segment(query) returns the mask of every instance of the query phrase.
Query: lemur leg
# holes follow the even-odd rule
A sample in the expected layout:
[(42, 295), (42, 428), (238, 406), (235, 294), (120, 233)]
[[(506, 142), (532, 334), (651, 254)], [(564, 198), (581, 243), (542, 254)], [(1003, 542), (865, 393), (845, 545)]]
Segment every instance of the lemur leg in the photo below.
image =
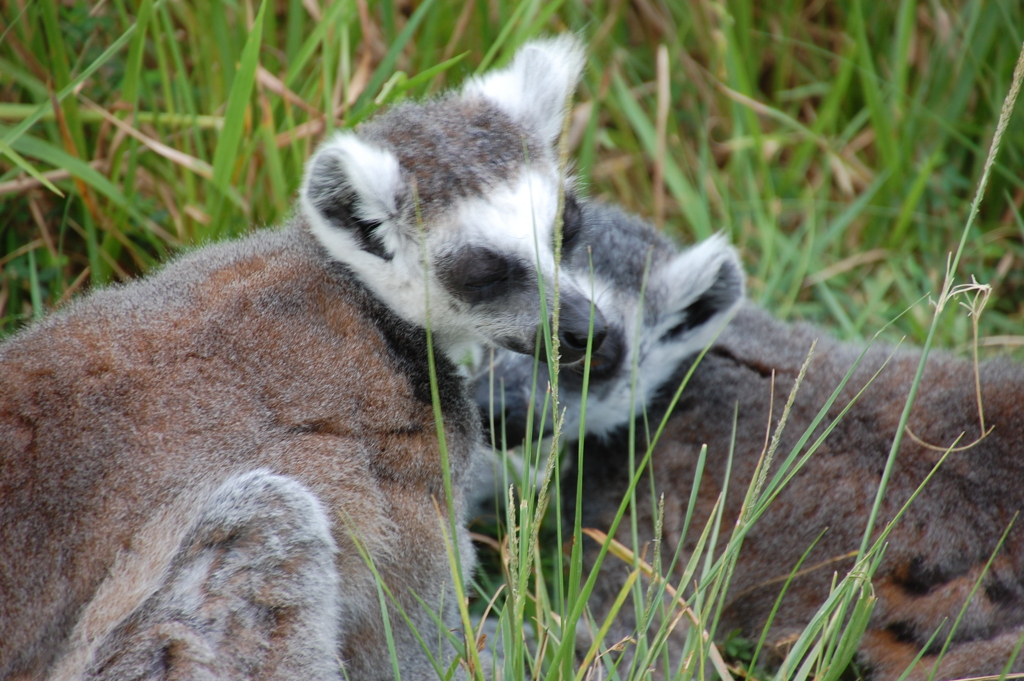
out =
[(341, 664), (338, 660), (338, 577), (328, 519), (317, 498), (298, 481), (256, 470), (227, 480), (212, 496), (175, 557), (164, 584), (101, 645), (87, 679), (341, 679)]

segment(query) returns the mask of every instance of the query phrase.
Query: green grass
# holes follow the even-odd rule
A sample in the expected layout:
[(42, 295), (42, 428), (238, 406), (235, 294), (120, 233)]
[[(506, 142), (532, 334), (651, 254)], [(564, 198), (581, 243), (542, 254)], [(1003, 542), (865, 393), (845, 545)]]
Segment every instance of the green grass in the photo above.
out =
[[(438, 92), (482, 68), (505, 62), (516, 46), (535, 35), (572, 29), (588, 41), (590, 57), (573, 112), (568, 141), (576, 175), (589, 194), (618, 202), (653, 219), (684, 243), (724, 230), (743, 252), (750, 295), (782, 318), (814, 320), (847, 338), (866, 338), (895, 318), (885, 335), (966, 352), (973, 339), (973, 323), (963, 312), (936, 317), (921, 297), (939, 295), (948, 253), (961, 251), (955, 274), (962, 284), (972, 275), (995, 290), (979, 325), (983, 355), (1024, 348), (1024, 113), (1012, 116), (976, 219), (963, 231), (1024, 33), (1024, 5), (1013, 0), (753, 2), (622, 0), (370, 2), (365, 12), (355, 0), (108, 0), (96, 3), (6, 0), (0, 10), (0, 337), (95, 287), (137, 276), (190, 245), (233, 236), (286, 219), (306, 159), (324, 133), (364, 120), (382, 105)], [(495, 569), (480, 583), (507, 584), (496, 605), (506, 637), (506, 677), (571, 678), (578, 673), (570, 652), (572, 615), (583, 610), (587, 580), (575, 559), (564, 574), (558, 543), (539, 522), (544, 500), (524, 493), (522, 519), (506, 576)], [(800, 639), (812, 666), (847, 659), (870, 605), (864, 581), (850, 576), (837, 587), (828, 610)], [(698, 554), (689, 573), (705, 579), (701, 612), (712, 613), (735, 556), (728, 551), (711, 562)], [(749, 496), (752, 514), (769, 500), (776, 478)], [(708, 649), (693, 632), (687, 644), (704, 663)], [(537, 636), (528, 644), (521, 631), (532, 620)], [(865, 566), (877, 559), (877, 547), (864, 546)], [(799, 665), (783, 677), (800, 678)]]
[[(436, 92), (488, 63), (501, 63), (521, 41), (544, 31), (575, 30), (590, 42), (590, 60), (574, 113), (571, 147), (577, 173), (588, 191), (650, 216), (664, 197), (664, 227), (686, 242), (723, 229), (740, 247), (749, 269), (751, 295), (782, 317), (822, 321), (845, 337), (866, 337), (938, 285), (948, 252), (954, 251), (1023, 34), (1024, 7), (1010, 0), (934, 3), (791, 2), (664, 3), (580, 2), (378, 3), (362, 16), (355, 2), (267, 1), (217, 2), (59, 3), (55, 0), (9, 0), (0, 20), (0, 329), (5, 335), (85, 289), (145, 272), (184, 245), (233, 235), (285, 219), (306, 158), (324, 131), (365, 118), (380, 104)], [(1012, 348), (1024, 338), (1024, 233), (1023, 124), (1010, 124), (981, 213), (970, 234), (959, 273), (995, 285), (995, 295), (980, 324), (986, 347)], [(936, 332), (937, 345), (963, 349), (970, 340), (970, 323), (962, 316), (950, 316)], [(897, 331), (923, 343), (931, 317), (927, 306), (918, 306), (897, 322)], [(656, 47), (667, 47), (665, 124), (659, 127)]]

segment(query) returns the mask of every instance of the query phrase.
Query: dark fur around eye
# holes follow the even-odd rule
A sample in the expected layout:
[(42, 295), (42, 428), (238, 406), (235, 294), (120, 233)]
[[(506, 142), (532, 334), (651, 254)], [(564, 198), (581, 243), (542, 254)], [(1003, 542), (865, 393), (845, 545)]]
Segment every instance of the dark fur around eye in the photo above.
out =
[[(615, 327), (611, 327), (601, 345), (591, 356), (590, 376), (591, 380), (599, 381), (610, 377), (618, 371), (622, 363), (625, 348), (623, 331)], [(585, 368), (581, 361), (578, 365), (574, 365), (573, 370), (581, 374)]]
[(582, 225), (582, 212), (578, 202), (574, 194), (566, 192), (563, 211), (562, 242), (563, 253), (568, 254), (573, 248), (581, 231)]
[(461, 286), (468, 290), (481, 290), (505, 281), (510, 277), (511, 269), (508, 259), (495, 253), (485, 251), (479, 254), (476, 258), (466, 261), (463, 268)]
[(522, 285), (527, 279), (526, 268), (517, 259), (507, 257), (486, 249), (477, 248), (465, 250), (442, 261), (440, 275), (444, 283), (454, 295), (471, 304), (486, 302)]

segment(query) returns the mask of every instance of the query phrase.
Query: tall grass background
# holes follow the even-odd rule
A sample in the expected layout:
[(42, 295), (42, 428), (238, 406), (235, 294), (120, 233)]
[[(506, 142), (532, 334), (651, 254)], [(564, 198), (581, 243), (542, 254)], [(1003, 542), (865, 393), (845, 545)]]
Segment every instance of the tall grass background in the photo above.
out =
[[(588, 63), (571, 115), (568, 138), (574, 173), (587, 194), (619, 203), (650, 218), (683, 243), (724, 231), (742, 251), (750, 295), (781, 318), (816, 320), (846, 338), (865, 338), (895, 319), (885, 333), (920, 343), (930, 338), (934, 310), (922, 299), (938, 297), (949, 254), (957, 249), (1024, 35), (1024, 5), (1014, 0), (906, 0), (872, 3), (861, 0), (693, 1), (646, 0), (423, 2), (348, 0), (107, 0), (89, 3), (48, 0), (0, 0), (0, 337), (98, 286), (139, 276), (183, 248), (285, 221), (307, 157), (321, 138), (405, 97), (430, 96), (508, 58), (520, 43), (537, 35), (572, 30), (588, 43)], [(582, 607), (578, 554), (565, 566), (559, 530), (539, 523), (544, 501), (527, 485), (498, 532), (478, 585), (477, 614), (493, 595), (503, 644), (502, 677), (582, 678), (607, 661), (601, 641), (581, 666), (572, 656), (573, 617)], [(1024, 349), (1024, 126), (1019, 113), (1011, 118), (977, 218), (968, 232), (955, 275), (992, 285), (993, 295), (978, 325), (983, 354)], [(806, 650), (837, 660), (822, 676), (844, 672), (870, 594), (865, 582), (852, 578), (808, 631)], [(969, 315), (947, 313), (933, 326), (933, 344), (966, 352), (974, 339)], [(700, 676), (723, 662), (695, 625), (691, 645), (699, 662), (681, 676)], [(728, 573), (728, 556), (718, 559), (707, 594), (713, 601)], [(787, 679), (813, 674), (813, 663), (779, 672)], [(771, 495), (760, 489), (750, 497), (752, 510)], [(643, 571), (637, 556), (615, 549), (626, 559)], [(727, 660), (734, 674), (744, 655)], [(865, 566), (878, 557), (865, 546)]]
[[(589, 42), (588, 65), (573, 112), (569, 143), (576, 173), (587, 192), (649, 216), (684, 242), (723, 230), (739, 246), (748, 267), (750, 295), (781, 317), (821, 321), (846, 338), (868, 335), (935, 288), (955, 247), (1024, 33), (1024, 7), (1012, 0), (867, 3), (858, 0), (687, 2), (644, 0), (506, 2), (308, 0), (251, 1), (105, 0), (93, 3), (46, 0), (3, 0), (0, 25), (0, 332), (6, 334), (89, 288), (139, 275), (183, 247), (285, 220), (308, 153), (325, 133), (367, 117), (379, 104), (435, 93), (507, 58), (520, 42), (539, 34), (572, 29)], [(995, 287), (981, 325), (984, 345), (1011, 349), (1024, 342), (1022, 221), (1024, 130), (1018, 114), (1009, 126), (981, 213), (969, 237), (961, 271)], [(938, 344), (958, 348), (970, 341), (970, 323), (962, 314), (943, 321)], [(923, 342), (931, 314), (920, 304), (896, 322), (897, 331)]]

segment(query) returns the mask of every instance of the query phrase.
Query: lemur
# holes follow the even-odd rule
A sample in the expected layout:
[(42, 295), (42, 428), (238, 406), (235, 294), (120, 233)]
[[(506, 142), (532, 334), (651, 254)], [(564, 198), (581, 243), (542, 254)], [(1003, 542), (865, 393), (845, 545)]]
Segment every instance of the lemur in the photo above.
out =
[[(652, 226), (609, 205), (571, 195), (566, 197), (563, 254), (564, 274), (595, 299), (595, 318), (604, 322), (605, 334), (602, 345), (592, 347), (587, 424), (588, 431), (600, 432), (603, 424), (613, 431), (623, 414), (628, 414), (631, 395), (639, 413), (666, 377), (658, 367), (673, 365), (703, 348), (743, 293), (743, 270), (733, 249), (718, 235), (682, 253)], [(478, 459), (472, 473), (470, 509), (477, 515), (490, 515), (506, 478), (498, 451), (518, 446), (524, 440), (535, 365), (531, 356), (520, 362), (501, 351), (483, 358), (474, 380), (477, 400), (494, 449)], [(576, 363), (573, 370), (560, 372), (560, 403), (564, 437), (572, 438), (579, 432), (583, 363)], [(612, 378), (629, 369), (640, 289), (646, 287), (645, 320), (653, 331), (641, 338), (641, 351), (652, 376), (641, 375), (636, 386)], [(534, 424), (540, 428), (547, 383), (546, 366), (538, 372)], [(524, 464), (513, 451), (504, 462), (512, 466), (514, 475), (521, 477)], [(543, 421), (546, 436), (550, 435), (553, 419), (550, 412)], [(648, 271), (659, 274), (646, 281)]]
[[(976, 582), (981, 581), (936, 671), (938, 680), (1001, 673), (1024, 631), (1024, 530), (1017, 519), (997, 553), (998, 541), (1024, 506), (1024, 462), (1020, 443), (1024, 438), (1024, 367), (998, 358), (980, 365), (980, 386), (986, 421), (994, 430), (974, 445), (953, 451), (895, 527), (872, 585), (878, 598), (857, 659), (872, 671), (872, 679), (894, 681), (922, 654), (907, 679), (928, 679), (948, 634)], [(813, 341), (818, 343), (781, 435), (777, 459), (791, 450), (854, 363), (864, 346), (838, 341), (813, 325), (781, 323), (755, 305), (744, 302), (695, 369), (650, 459), (657, 494), (666, 495), (662, 551), (669, 552), (682, 540), (685, 554), (691, 551), (724, 486), (734, 410), (738, 408), (735, 446), (719, 549), (723, 548), (765, 445), (774, 376), (774, 427)], [(757, 641), (786, 579), (804, 552), (822, 535), (802, 564), (805, 568), (789, 586), (771, 626), (768, 641), (783, 647), (803, 630), (829, 594), (834, 572), (843, 575), (852, 567), (919, 359), (919, 349), (899, 350), (744, 539), (718, 632), (738, 630)], [(875, 537), (896, 514), (953, 442), (971, 443), (981, 435), (972, 363), (941, 352), (932, 352), (908, 425), (915, 437), (904, 436), (875, 529)], [(626, 460), (630, 411), (618, 396), (628, 393), (632, 375), (633, 335), (608, 336), (625, 342), (620, 352), (607, 342), (597, 354), (615, 358), (611, 365), (600, 362), (591, 380), (584, 447), (582, 526), (608, 530), (629, 484)], [(649, 348), (672, 342), (659, 318), (672, 308), (654, 292), (679, 276), (655, 262), (650, 273), (638, 355), (637, 452), (646, 452), (647, 434), (656, 427), (693, 361), (693, 347), (653, 354)], [(598, 273), (623, 261), (628, 249), (638, 261), (654, 246), (655, 254), (666, 249), (663, 237), (611, 207), (582, 222)], [(494, 381), (503, 384), (509, 442), (525, 434), (523, 415), (529, 402), (532, 359), (499, 352)], [(812, 443), (894, 352), (881, 344), (870, 348), (812, 438)], [(598, 299), (610, 329), (633, 325), (640, 287), (622, 278), (611, 284), (617, 290)], [(591, 604), (600, 621), (611, 605), (628, 571), (619, 562), (607, 558)], [(654, 515), (647, 476), (637, 485), (637, 521), (642, 541), (654, 539)], [(706, 442), (708, 453), (689, 535), (680, 537), (701, 447)], [(559, 373), (561, 398), (572, 408), (580, 393), (572, 393), (579, 370), (562, 368)], [(617, 641), (633, 631), (632, 610), (624, 608), (609, 641)], [(485, 389), (478, 382), (477, 397), (485, 412), (491, 410)], [(567, 514), (575, 507), (575, 485), (567, 485)], [(588, 540), (587, 561), (596, 558), (596, 546)], [(1018, 659), (1010, 670), (1024, 671), (1024, 660)]]
[[(477, 341), (532, 354), (542, 320), (539, 288), (555, 271), (553, 240), (560, 187), (567, 185), (555, 148), (566, 105), (583, 65), (583, 49), (569, 36), (525, 44), (507, 67), (470, 80), (460, 90), (425, 102), (402, 104), (324, 142), (308, 162), (295, 215), (284, 228), (197, 249), (140, 281), (95, 292), (0, 344), (0, 678), (324, 678), (390, 679), (392, 667), (374, 569), (398, 603), (387, 610), (401, 674), (420, 679), (447, 670), (455, 653), (439, 641), (457, 626), (457, 599), (443, 534), (454, 524), (453, 546), (468, 577), (475, 555), (463, 523), (465, 475), (481, 439), (477, 413), (456, 362)], [(561, 285), (561, 361), (579, 361), (591, 326), (590, 298), (568, 280)], [(434, 419), (426, 329), (429, 322), (434, 341), (437, 391), (444, 422), (451, 486), (451, 519)], [(592, 342), (600, 347), (606, 324), (597, 315)], [(407, 616), (431, 651), (427, 653), (405, 621)]]
[[(671, 241), (646, 222), (600, 201), (585, 201), (570, 197), (566, 203), (567, 227), (563, 237), (563, 260), (565, 275), (594, 296), (596, 313), (606, 328), (604, 343), (592, 351), (586, 431), (598, 436), (612, 433), (630, 411), (631, 395), (638, 415), (670, 375), (664, 367), (674, 367), (703, 348), (743, 296), (744, 274), (735, 251), (720, 234), (680, 252)], [(509, 448), (524, 441), (534, 368), (531, 356), (521, 360), (499, 351), (492, 385), (486, 365), (474, 384), (487, 428), (495, 415), (494, 429), (502, 432)], [(559, 373), (560, 408), (565, 410), (562, 432), (570, 438), (579, 432), (583, 363)], [(642, 287), (645, 293), (643, 312), (644, 331), (639, 338), (640, 371), (635, 387), (628, 379), (631, 373)], [(537, 374), (542, 379), (534, 394), (537, 404), (534, 424), (540, 425), (547, 383), (545, 369)], [(496, 411), (490, 410), (490, 391), (499, 390), (504, 382), (504, 394), (495, 396)], [(543, 421), (548, 435), (554, 419), (549, 416)], [(506, 408), (501, 413), (501, 398)]]

